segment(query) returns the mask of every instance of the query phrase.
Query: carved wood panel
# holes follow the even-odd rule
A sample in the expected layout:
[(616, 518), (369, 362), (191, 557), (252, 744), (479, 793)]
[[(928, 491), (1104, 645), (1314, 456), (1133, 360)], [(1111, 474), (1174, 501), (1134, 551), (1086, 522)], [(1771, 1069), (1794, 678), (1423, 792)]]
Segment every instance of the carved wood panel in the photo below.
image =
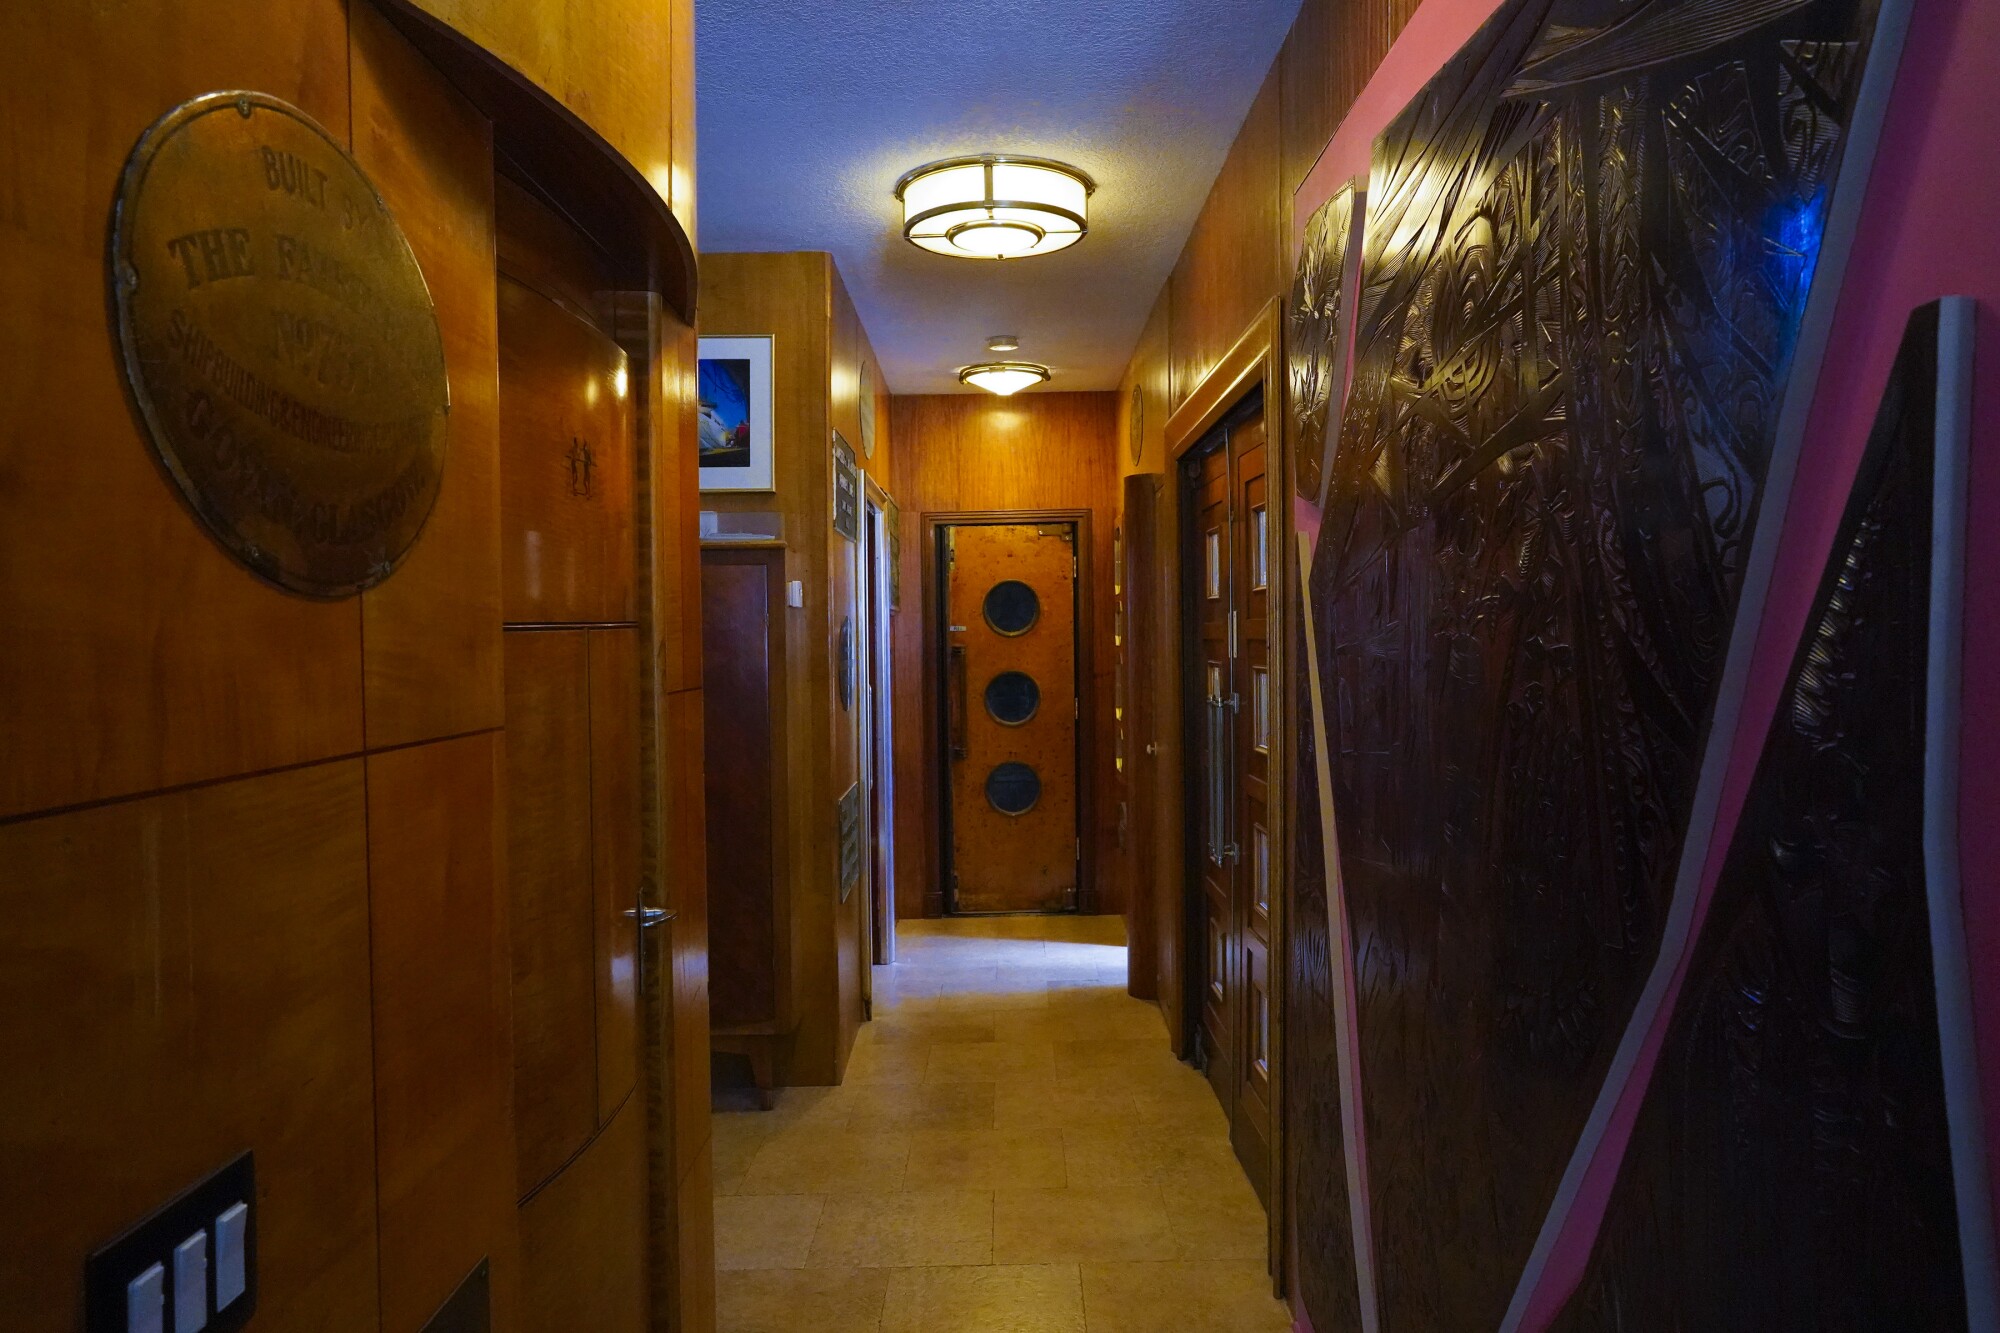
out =
[(1744, 806), (1585, 1280), (1557, 1327), (1581, 1332), (1677, 1328), (1729, 1330), (1965, 1329), (1967, 1322), (1941, 1061), (1923, 840), (1937, 306), (1913, 317)]
[(1378, 140), (1370, 180), (1354, 364), (1311, 574), (1342, 881), (1353, 932), (1365, 1138), (1384, 1328), (1468, 1328), (1497, 1326), (1657, 951), (1798, 330), (1874, 18), (1873, 0), (1744, 5), (1662, 0), (1617, 12), (1582, 0), (1529, 0), (1504, 7)]

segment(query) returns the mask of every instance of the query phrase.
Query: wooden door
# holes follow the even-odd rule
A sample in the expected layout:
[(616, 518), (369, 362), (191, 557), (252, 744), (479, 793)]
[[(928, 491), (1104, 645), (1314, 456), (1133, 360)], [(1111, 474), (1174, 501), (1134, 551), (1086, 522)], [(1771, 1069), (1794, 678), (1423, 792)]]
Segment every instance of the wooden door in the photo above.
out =
[(787, 919), (779, 904), (782, 832), (777, 815), (778, 711), (783, 703), (784, 551), (711, 549), (702, 552), (703, 670), (707, 758), (705, 778), (710, 909), (710, 1016), (715, 1028), (780, 1023), (788, 1011), (780, 925)]
[(1274, 848), (1269, 788), (1273, 706), (1267, 631), (1272, 561), (1266, 482), (1267, 445), (1260, 395), (1228, 415), (1183, 463), (1185, 650), (1188, 671), (1185, 713), (1187, 801), (1191, 821), (1187, 961), (1196, 1046), (1212, 1087), (1230, 1119), (1232, 1144), (1261, 1196), (1269, 1189), (1273, 1042), (1270, 962)]
[(1077, 770), (1076, 526), (1071, 523), (958, 524), (943, 528), (946, 616), (944, 673), (949, 754), (950, 911), (961, 913), (1073, 910), (1077, 904), (1080, 864)]
[(587, 247), (530, 200), (502, 190), (498, 330), (509, 882), (512, 908), (517, 1182), (520, 1191), (524, 1325), (532, 1333), (587, 1326), (613, 1333), (640, 1333), (647, 1311), (644, 1112), (632, 1097), (640, 1061), (638, 949), (642, 802), (641, 728), (644, 670), (636, 602), (636, 433), (627, 356), (592, 318), (594, 293), (603, 289)]
[[(1160, 776), (1160, 741), (1154, 682), (1162, 659), (1160, 598), (1165, 576), (1157, 557), (1159, 477), (1140, 473), (1125, 478), (1119, 592), (1123, 606), (1119, 668), (1122, 691), (1120, 724), (1124, 738), (1121, 774), (1126, 799), (1125, 854), (1128, 895), (1128, 991), (1137, 998), (1165, 1000), (1180, 975), (1179, 969), (1163, 967), (1156, 841), (1159, 826), (1156, 795)], [(1168, 1016), (1170, 1029), (1179, 1022), (1178, 1005)]]

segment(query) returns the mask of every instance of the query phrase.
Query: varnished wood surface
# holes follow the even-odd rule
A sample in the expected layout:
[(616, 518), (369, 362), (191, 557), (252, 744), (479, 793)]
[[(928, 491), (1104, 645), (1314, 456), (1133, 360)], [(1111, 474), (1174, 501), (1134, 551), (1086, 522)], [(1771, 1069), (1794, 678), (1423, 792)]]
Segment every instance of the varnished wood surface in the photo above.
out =
[(369, 897), (362, 762), (349, 760), (0, 826), (0, 913), (9, 924), (0, 951), (0, 1058), (10, 1072), (0, 1102), (0, 1226), (9, 1250), (0, 1267), (0, 1322), (17, 1333), (70, 1333), (79, 1327), (83, 1257), (243, 1150), (257, 1156), (260, 1330), (376, 1329), (375, 1121), (371, 1102)]
[(550, 1178), (597, 1127), (595, 906), (592, 891), (591, 796), (588, 646), (586, 631), (514, 631), (506, 635), (506, 736), (507, 862), (511, 913), (515, 1124), (518, 1193), (526, 1194)]
[(491, 128), (371, 6), (353, 9), (352, 49), (354, 153), (408, 236), (438, 310), (451, 393), (445, 480), (422, 536), (393, 576), (362, 597), (367, 743), (373, 748), (500, 726), (503, 713), (500, 630), (499, 497), (492, 151)]
[(720, 1026), (776, 1021), (781, 1014), (781, 980), (789, 1002), (788, 948), (781, 960), (779, 928), (790, 902), (779, 877), (780, 855), (775, 758), (781, 738), (778, 720), (783, 704), (785, 614), (782, 552), (711, 549), (703, 552), (704, 680), (706, 747), (707, 868), (711, 880), (710, 983), (711, 1022)]
[(511, 966), (506, 898), (499, 890), (505, 853), (501, 793), (502, 737), (495, 732), (389, 751), (367, 759), (376, 1142), (381, 1238), (381, 1309), (390, 1329), (418, 1329), (480, 1259), (490, 1258), (497, 1327), (512, 1327), (518, 1276), (512, 1107)]
[[(414, 0), (416, 6), (446, 23), (500, 59), (573, 111), (631, 163), (665, 201), (673, 203), (676, 84), (692, 82), (692, 52), (675, 50), (675, 32), (685, 27), (677, 15), (691, 0), (656, 5), (642, 0), (603, 0), (583, 7), (553, 0), (499, 6), (474, 0)], [(683, 219), (683, 229), (693, 237), (692, 216)], [(691, 158), (680, 167), (691, 172)]]
[(1170, 279), (1171, 399), (1176, 408), (1191, 393), (1265, 303), (1285, 285), (1283, 253), (1289, 239), (1289, 200), (1280, 198), (1279, 144), (1281, 123), (1280, 82), (1275, 66), (1250, 108)]
[(117, 6), (11, 5), (0, 11), (0, 277), (7, 312), (0, 329), (0, 617), (7, 638), (0, 673), (0, 818), (358, 751), (362, 739), (359, 605), (288, 596), (256, 580), (205, 533), (157, 463), (127, 399), (104, 317), (109, 209), (126, 156), (146, 127), (175, 104), (216, 88), (254, 87), (300, 105), (345, 142), (348, 111), (345, 5), (338, 0), (278, 0), (249, 14), (215, 0), (141, 0)]
[[(1092, 670), (1085, 684), (1087, 713), (1103, 720), (1102, 730), (1085, 729), (1085, 762), (1099, 792), (1116, 788), (1110, 732), (1114, 662), (1110, 589), (1111, 541), (1117, 503), (1117, 394), (1030, 392), (1006, 400), (984, 395), (894, 396), (890, 418), (896, 444), (892, 490), (903, 510), (902, 607), (894, 619), (896, 736), (897, 792), (897, 915), (933, 915), (942, 909), (937, 838), (941, 774), (937, 774), (936, 696), (928, 691), (924, 656), (936, 633), (935, 615), (923, 598), (929, 554), (922, 527), (926, 511), (1086, 509), (1092, 514), (1092, 613), (1087, 629)], [(1116, 856), (1116, 801), (1103, 800), (1085, 835), (1096, 862)], [(1123, 903), (1101, 891), (1095, 910), (1116, 913)]]
[(535, 188), (504, 172), (493, 179), (495, 248), (490, 260), (502, 275), (531, 288), (585, 321), (609, 332), (603, 307), (606, 295), (618, 287), (608, 256), (569, 222), (557, 214)]
[(1161, 480), (1144, 473), (1124, 478), (1121, 524), (1126, 566), (1122, 583), (1126, 606), (1125, 641), (1119, 648), (1118, 668), (1125, 682), (1126, 759), (1120, 791), (1126, 806), (1124, 857), (1127, 884), (1128, 990), (1135, 998), (1161, 998), (1161, 895), (1158, 888), (1159, 714), (1156, 697), (1157, 661), (1163, 649), (1158, 601), (1165, 581), (1160, 559), (1158, 514)]
[(503, 275), (499, 284), (503, 611), (507, 623), (616, 623), (635, 621), (634, 439), (627, 357), (603, 332), (543, 295)]
[(699, 522), (702, 500), (698, 487), (698, 437), (697, 338), (694, 330), (667, 312), (660, 313), (655, 333), (660, 361), (655, 388), (658, 412), (647, 441), (652, 452), (647, 476), (653, 529), (654, 626), (660, 690), (667, 692), (698, 688), (702, 683), (702, 665)]
[(640, 632), (630, 628), (588, 631), (592, 886), (595, 908), (597, 1076), (597, 1122), (601, 1128), (632, 1091), (637, 1071), (638, 922), (631, 914), (639, 905), (641, 791), (640, 786)]
[(641, 1106), (629, 1102), (561, 1174), (520, 1207), (523, 1286), (521, 1329), (526, 1333), (640, 1333), (646, 1322), (644, 1119)]
[(675, 1173), (684, 1180), (709, 1140), (711, 1123), (709, 1085), (710, 980), (709, 975), (710, 921), (705, 871), (705, 812), (702, 777), (703, 765), (704, 708), (702, 691), (681, 691), (667, 696), (667, 723), (673, 761), (667, 776), (670, 842), (673, 849), (675, 918), (665, 936), (671, 955), (670, 972), (674, 1023), (672, 1052)]
[[(947, 904), (956, 912), (1060, 911), (1070, 906), (1080, 878), (1077, 737), (1076, 549), (1074, 528), (1034, 524), (966, 525), (949, 528), (952, 551), (945, 602), (950, 625), (944, 640), (953, 657), (944, 684), (956, 696), (950, 709), (960, 729), (949, 757), (953, 889)], [(983, 606), (990, 589), (1003, 582), (1022, 582), (1035, 592), (1040, 613), (1024, 634), (1000, 634), (987, 621)], [(985, 706), (987, 684), (1004, 672), (1019, 672), (1034, 682), (1041, 696), (1033, 715), (1018, 724), (1002, 724)], [(1023, 763), (1037, 775), (1042, 790), (1031, 808), (1018, 814), (1002, 813), (986, 795), (987, 776), (1000, 764)]]
[(1417, 6), (1417, 0), (1304, 0), (1279, 56), (1283, 80), (1282, 191), (1286, 199), (1297, 189)]

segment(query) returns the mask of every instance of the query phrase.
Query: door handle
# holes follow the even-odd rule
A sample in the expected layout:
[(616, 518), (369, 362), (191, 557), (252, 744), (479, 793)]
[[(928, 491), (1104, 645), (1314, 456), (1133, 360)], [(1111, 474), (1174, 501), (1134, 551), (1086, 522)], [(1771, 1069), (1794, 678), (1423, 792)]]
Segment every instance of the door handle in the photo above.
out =
[(637, 908), (625, 910), (624, 915), (637, 921), (641, 930), (658, 926), (676, 918), (674, 910), (661, 908)]
[(966, 671), (966, 649), (958, 644), (949, 648), (950, 684), (950, 696), (948, 706), (951, 756), (955, 760), (964, 760), (968, 754), (966, 735)]

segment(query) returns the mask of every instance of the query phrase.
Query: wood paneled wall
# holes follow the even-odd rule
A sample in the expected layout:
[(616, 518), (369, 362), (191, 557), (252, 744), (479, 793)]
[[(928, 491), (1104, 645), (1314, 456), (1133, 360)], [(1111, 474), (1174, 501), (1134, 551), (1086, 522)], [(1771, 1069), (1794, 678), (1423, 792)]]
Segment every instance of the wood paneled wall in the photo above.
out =
[[(1166, 386), (1157, 424), (1163, 427), (1166, 413), (1183, 402), (1270, 300), (1290, 284), (1291, 198), (1416, 7), (1417, 0), (1306, 0), (1250, 109), (1158, 302), (1169, 311), (1164, 337), (1156, 337), (1154, 324), (1163, 318), (1158, 306), (1131, 362), (1121, 394), (1128, 400), (1133, 380)], [(1149, 449), (1143, 470), (1160, 471), (1163, 462)], [(1155, 429), (1149, 388), (1148, 431)]]
[(1125, 893), (1117, 868), (1117, 810), (1112, 751), (1112, 536), (1118, 505), (1118, 395), (1032, 391), (1008, 398), (979, 394), (895, 396), (889, 402), (897, 455), (890, 488), (904, 510), (901, 566), (902, 608), (894, 620), (896, 737), (896, 909), (899, 916), (937, 915), (940, 910), (936, 701), (925, 696), (924, 656), (937, 626), (924, 597), (925, 513), (990, 510), (1085, 509), (1092, 515), (1090, 644), (1093, 678), (1087, 683), (1096, 717), (1085, 751), (1097, 795), (1093, 838), (1096, 911), (1122, 912)]
[(589, 5), (560, 0), (521, 0), (497, 5), (490, 0), (411, 0), (415, 4), (506, 63), (575, 113), (644, 176), (673, 212), (691, 241), (695, 235), (693, 204), (693, 0), (594, 0)]
[(788, 845), (791, 987), (801, 1024), (789, 1061), (779, 1058), (778, 1082), (789, 1085), (838, 1083), (862, 1019), (861, 932), (865, 896), (857, 890), (843, 903), (838, 894), (836, 801), (860, 772), (856, 715), (838, 705), (833, 649), (842, 617), (854, 613), (858, 546), (831, 531), (832, 434), (836, 429), (860, 454), (859, 367), (867, 361), (877, 404), (877, 451), (862, 469), (882, 481), (895, 450), (880, 366), (830, 256), (822, 252), (710, 254), (703, 257), (702, 334), (767, 334), (774, 337), (775, 465), (772, 493), (703, 492), (701, 507), (724, 513), (765, 512), (783, 516), (786, 578), (804, 583), (805, 606), (784, 609), (787, 650), (783, 733), (778, 742), (777, 804)]
[[(510, 930), (505, 892), (493, 125), (365, 0), (133, 0), (116, 5), (22, 4), (0, 15), (0, 626), (0, 906), (11, 924), (0, 944), (0, 1236), (0, 1323), (25, 1333), (77, 1328), (84, 1255), (244, 1148), (258, 1157), (259, 1328), (415, 1332), (482, 1256), (492, 1259), (495, 1329), (521, 1328), (511, 1095)], [(348, 145), (403, 225), (439, 311), (453, 403), (444, 487), (420, 540), (393, 577), (356, 599), (312, 601), (260, 583), (207, 535), (156, 462), (126, 397), (105, 312), (106, 233), (120, 168), (145, 126), (190, 96), (242, 86), (294, 101)], [(693, 572), (692, 338), (674, 344), (664, 388), (688, 470), (656, 493), (671, 585)], [(612, 123), (650, 123), (653, 98), (692, 92), (624, 53), (625, 84), (598, 83), (582, 47), (570, 92)], [(698, 643), (671, 597), (658, 629), (668, 689), (698, 691)], [(707, 1208), (705, 1011), (700, 1013), (700, 1117), (680, 1163)], [(703, 977), (692, 965), (674, 973), (692, 1011)], [(700, 1241), (681, 1288), (711, 1282)], [(700, 940), (700, 891), (682, 917)]]

